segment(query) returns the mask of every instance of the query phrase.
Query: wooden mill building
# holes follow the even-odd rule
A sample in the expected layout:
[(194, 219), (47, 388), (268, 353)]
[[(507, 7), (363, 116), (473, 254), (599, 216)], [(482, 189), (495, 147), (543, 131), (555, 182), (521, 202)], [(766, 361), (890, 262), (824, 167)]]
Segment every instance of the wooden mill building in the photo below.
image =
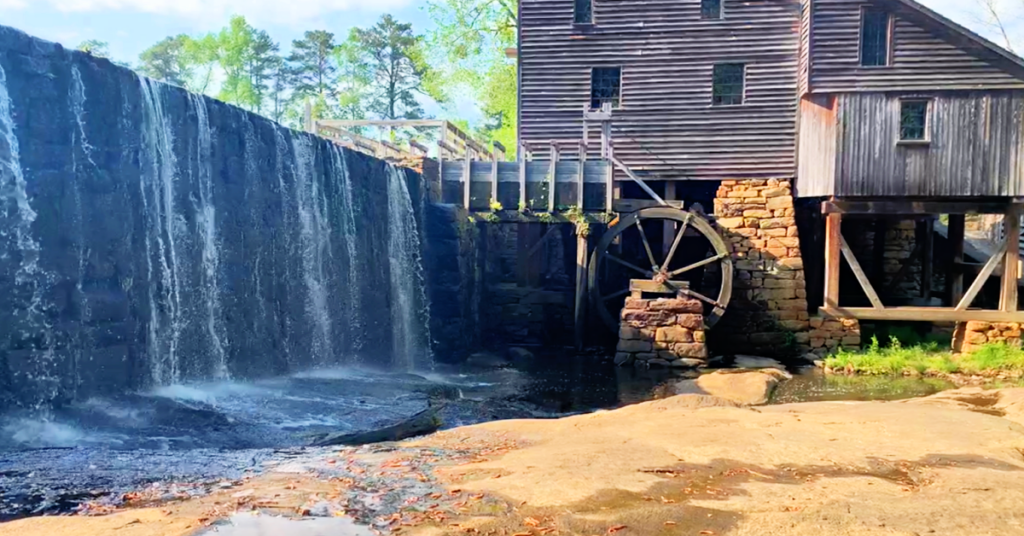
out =
[[(656, 204), (712, 203), (727, 236), (736, 231), (746, 238), (735, 258), (740, 277), (736, 288), (797, 331), (805, 320), (813, 332), (815, 312), (846, 319), (1022, 322), (1024, 316), (1017, 312), (1019, 203), (1024, 197), (1024, 60), (913, 0), (520, 0), (519, 135), (526, 156), (549, 155), (561, 165), (572, 159), (612, 160), (609, 182), (617, 205), (625, 198), (657, 199)], [(778, 314), (779, 299), (756, 300), (758, 288), (744, 288), (770, 279), (773, 258), (788, 250), (761, 233), (765, 225), (723, 220), (764, 217), (797, 219), (805, 285), (793, 300), (804, 300), (809, 315)], [(868, 258), (873, 252), (881, 260), (897, 220), (912, 220), (906, 264), (917, 263), (919, 300), (895, 299), (882, 289), (885, 272)], [(964, 260), (964, 216), (979, 213), (1006, 214), (1006, 238), (975, 265)], [(765, 185), (780, 185), (792, 201), (773, 202), (776, 209), (729, 211), (730, 201)], [(860, 251), (841, 230), (843, 221), (878, 238)], [(997, 304), (982, 308), (985, 285), (1001, 278)], [(580, 149), (580, 138), (601, 139), (603, 127), (610, 149), (591, 143)], [(611, 111), (610, 122), (593, 121), (593, 110)], [(941, 253), (934, 244), (935, 226), (943, 228)]]

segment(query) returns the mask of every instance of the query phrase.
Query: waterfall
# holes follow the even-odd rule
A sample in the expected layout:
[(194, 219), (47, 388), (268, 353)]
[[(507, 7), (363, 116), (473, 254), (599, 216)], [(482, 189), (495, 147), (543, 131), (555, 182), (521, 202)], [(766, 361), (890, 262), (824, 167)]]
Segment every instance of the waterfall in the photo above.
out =
[(341, 231), (348, 263), (346, 293), (348, 312), (347, 322), (350, 334), (349, 349), (357, 355), (363, 344), (361, 337), (362, 320), (361, 315), (362, 307), (361, 292), (362, 286), (360, 273), (362, 268), (359, 264), (359, 255), (357, 251), (358, 230), (356, 226), (356, 221), (352, 187), (349, 174), (347, 157), (344, 151), (339, 147), (332, 145), (332, 162), (339, 185), (338, 189), (341, 199)]
[(415, 212), (404, 172), (389, 164), (387, 168), (388, 188), (388, 252), (391, 284), (390, 303), (392, 327), (393, 363), (399, 367), (408, 370), (429, 368), (432, 364), (430, 352), (430, 336), (426, 316), (427, 302), (420, 253), (420, 242)]
[(311, 138), (307, 136), (293, 136), (293, 145), (296, 163), (295, 176), (295, 197), (300, 228), (300, 253), (304, 280), (307, 290), (307, 312), (314, 327), (313, 348), (314, 364), (321, 366), (331, 364), (335, 358), (333, 350), (331, 322), (328, 306), (328, 295), (324, 269), (325, 258), (330, 251), (328, 222), (323, 212), (323, 198), (316, 171), (316, 152)]
[(39, 264), (40, 246), (32, 234), (32, 226), (38, 216), (30, 204), (21, 162), (21, 155), (12, 113), (12, 102), (8, 91), (6, 73), (0, 65), (0, 264), (3, 268), (0, 279), (6, 278), (13, 271), (14, 294), (1, 298), (13, 300), (10, 305), (12, 317), (9, 325), (0, 327), (11, 331), (7, 334), (23, 351), (21, 360), (26, 361), (21, 367), (27, 384), (18, 386), (30, 396), (29, 405), (40, 406), (55, 399), (59, 395), (60, 377), (55, 373), (56, 361), (52, 328), (46, 314), (44, 297), (50, 278)]
[[(148, 346), (151, 375), (156, 384), (174, 383), (181, 379), (178, 349), (182, 328), (180, 274), (177, 253), (177, 217), (175, 211), (174, 185), (177, 179), (177, 168), (171, 129), (164, 112), (162, 94), (163, 85), (144, 77), (139, 77), (143, 102), (143, 170), (140, 185), (147, 228), (147, 260), (148, 264), (150, 315), (148, 327)], [(154, 240), (156, 244), (156, 267), (151, 249)]]
[(210, 350), (213, 354), (212, 373), (213, 377), (223, 379), (229, 376), (224, 330), (222, 326), (219, 277), (220, 257), (217, 234), (216, 209), (214, 202), (212, 171), (212, 137), (205, 97), (195, 94), (190, 94), (191, 105), (195, 108), (197, 120), (198, 145), (197, 156), (199, 203), (197, 210), (198, 233), (200, 238), (202, 265), (201, 293), (205, 307), (206, 329), (210, 342)]

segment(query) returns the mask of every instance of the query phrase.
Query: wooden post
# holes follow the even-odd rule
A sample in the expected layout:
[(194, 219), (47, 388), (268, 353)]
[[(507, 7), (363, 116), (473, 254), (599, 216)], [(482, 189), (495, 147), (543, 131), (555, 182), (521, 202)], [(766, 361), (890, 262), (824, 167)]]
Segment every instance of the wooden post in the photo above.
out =
[(963, 297), (964, 289), (964, 273), (962, 267), (964, 259), (965, 225), (965, 215), (949, 215), (948, 234), (950, 256), (947, 268), (947, 297), (949, 306), (956, 306)]
[(588, 148), (586, 140), (585, 140), (580, 143), (579, 152), (579, 173), (577, 189), (577, 201), (578, 207), (581, 212), (584, 210), (585, 182), (585, 166), (587, 158), (587, 154)]
[(1006, 214), (1004, 226), (1007, 241), (1002, 280), (1002, 288), (1000, 298), (1000, 311), (1005, 312), (1016, 312), (1018, 308), (1018, 288), (1020, 255), (1019, 255), (1021, 231), (1021, 220), (1022, 214), (1021, 205), (1012, 204)]
[(557, 167), (560, 155), (558, 144), (553, 142), (550, 148), (550, 163), (548, 181), (549, 186), (548, 193), (548, 213), (555, 213), (556, 199), (556, 181)]
[(602, 122), (602, 157), (607, 161), (606, 194), (606, 212), (611, 213), (613, 210), (614, 197), (616, 193), (614, 185), (614, 167), (612, 160), (614, 156), (614, 152), (611, 135), (611, 123), (608, 119)]
[(589, 253), (589, 237), (582, 234), (577, 226), (576, 232), (577, 236), (576, 282), (575, 323), (575, 341), (577, 350), (582, 350), (585, 343), (584, 339), (586, 331), (588, 280), (587, 282)]
[(527, 163), (532, 159), (528, 147), (525, 143), (520, 145), (519, 154), (517, 159), (519, 163), (519, 185), (520, 189), (519, 196), (519, 205), (518, 209), (521, 210), (528, 208), (527, 199)]
[(839, 290), (842, 234), (841, 236), (841, 214), (827, 214), (826, 219), (825, 256), (825, 290), (824, 303), (826, 308), (839, 308)]
[[(667, 221), (662, 225), (664, 226), (663, 239), (663, 259), (667, 257), (671, 249), (675, 239), (676, 231), (676, 223), (671, 221)], [(665, 193), (664, 200), (670, 202), (675, 200), (677, 195), (676, 188), (676, 182), (668, 180), (665, 184)], [(670, 269), (666, 265), (664, 269)]]
[(470, 154), (467, 150), (465, 153), (463, 174), (464, 188), (464, 205), (467, 210), (470, 210), (471, 196), (471, 163), (472, 163)]
[(499, 161), (497, 153), (494, 153), (492, 157), (491, 182), (491, 197), (490, 204), (498, 203), (498, 171)]
[(921, 294), (926, 301), (931, 299), (934, 271), (934, 227), (935, 221), (933, 218), (919, 223), (920, 233), (922, 242), (922, 257), (921, 255), (922, 269)]

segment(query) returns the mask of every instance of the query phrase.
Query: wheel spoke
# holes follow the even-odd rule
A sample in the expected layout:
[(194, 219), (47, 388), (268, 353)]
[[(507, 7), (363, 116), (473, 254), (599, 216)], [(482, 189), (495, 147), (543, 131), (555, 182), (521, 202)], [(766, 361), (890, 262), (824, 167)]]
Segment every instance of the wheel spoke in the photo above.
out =
[(680, 292), (686, 295), (697, 299), (704, 302), (712, 305), (716, 307), (724, 309), (725, 305), (702, 294), (698, 292), (688, 289), (679, 289), (679, 293)]
[(652, 279), (654, 275), (650, 270), (645, 270), (633, 264), (619, 258), (609, 253), (605, 253), (605, 257), (613, 261), (626, 267), (636, 271)]
[(637, 219), (636, 225), (639, 231), (643, 244), (652, 267), (652, 271), (658, 271), (658, 265), (653, 254), (652, 249), (648, 240), (645, 232), (643, 228), (641, 219)]
[(663, 264), (664, 269), (668, 269), (671, 265), (671, 263), (685, 233), (689, 224), (691, 215), (688, 213), (682, 223), (669, 252)]
[(630, 293), (632, 291), (629, 288), (601, 297), (601, 301), (609, 301), (613, 299), (617, 298)]
[(671, 276), (676, 276), (695, 269), (717, 261), (728, 256), (728, 253), (722, 253), (711, 257), (710, 257), (702, 261), (695, 263), (683, 268), (673, 271), (668, 274)]

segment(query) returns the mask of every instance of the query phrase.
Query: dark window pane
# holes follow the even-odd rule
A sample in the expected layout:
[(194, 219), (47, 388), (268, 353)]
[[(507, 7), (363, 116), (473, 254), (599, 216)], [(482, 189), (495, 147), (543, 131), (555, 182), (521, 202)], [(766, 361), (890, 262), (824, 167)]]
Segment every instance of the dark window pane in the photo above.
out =
[(722, 7), (721, 0), (702, 0), (701, 5), (701, 15), (702, 19), (718, 19), (722, 18)]
[(619, 107), (620, 102), (621, 80), (621, 68), (615, 67), (613, 68), (594, 68), (592, 72), (592, 81), (591, 104), (593, 109), (601, 109), (605, 103), (610, 103), (613, 109)]
[(714, 66), (713, 79), (713, 105), (737, 105), (743, 103), (744, 91), (744, 83), (745, 69), (744, 64), (718, 64)]
[(574, 22), (578, 24), (588, 24), (593, 22), (593, 15), (592, 0), (575, 0), (575, 13)]
[(890, 35), (889, 31), (890, 21), (888, 12), (877, 10), (866, 10), (863, 14), (861, 33), (861, 66), (888, 66), (890, 48), (889, 41)]
[(901, 106), (900, 129), (900, 141), (923, 141), (927, 139), (927, 117), (928, 103), (924, 101), (902, 101)]

